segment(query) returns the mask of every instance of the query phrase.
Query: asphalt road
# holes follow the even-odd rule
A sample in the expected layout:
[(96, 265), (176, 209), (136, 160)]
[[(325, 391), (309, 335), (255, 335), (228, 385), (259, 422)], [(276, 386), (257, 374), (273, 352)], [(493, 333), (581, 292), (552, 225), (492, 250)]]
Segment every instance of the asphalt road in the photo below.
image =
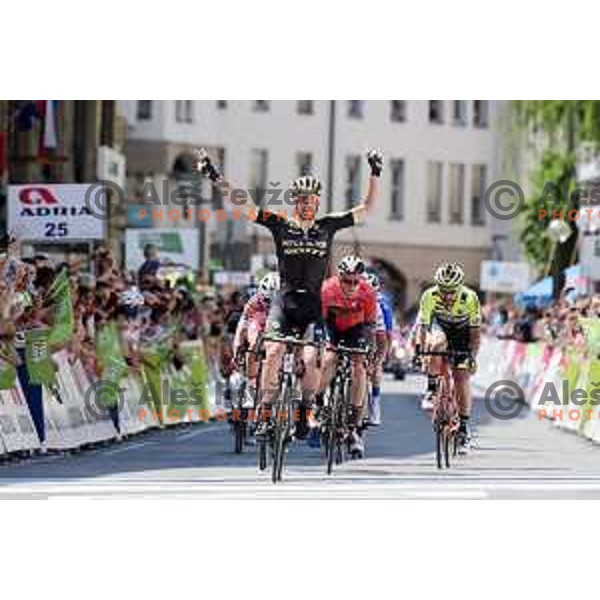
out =
[(258, 472), (255, 448), (250, 447), (242, 456), (232, 452), (232, 441), (227, 423), (210, 423), (147, 433), (121, 443), (72, 455), (50, 455), (0, 465), (0, 499), (88, 496), (97, 497), (159, 497), (256, 499), (261, 498), (375, 499), (386, 498), (415, 499), (600, 498), (600, 447), (556, 428), (525, 409), (517, 418), (506, 421), (497, 420), (490, 415), (481, 399), (475, 402), (475, 449), (469, 456), (459, 457), (451, 469), (440, 471), (435, 467), (433, 437), (429, 418), (419, 409), (417, 392), (422, 380), (410, 378), (405, 382), (385, 381), (383, 405), (384, 425), (368, 434), (366, 459), (340, 465), (330, 477), (326, 476), (321, 451), (309, 448), (304, 443), (295, 443), (290, 451), (282, 484), (272, 485), (269, 472)]

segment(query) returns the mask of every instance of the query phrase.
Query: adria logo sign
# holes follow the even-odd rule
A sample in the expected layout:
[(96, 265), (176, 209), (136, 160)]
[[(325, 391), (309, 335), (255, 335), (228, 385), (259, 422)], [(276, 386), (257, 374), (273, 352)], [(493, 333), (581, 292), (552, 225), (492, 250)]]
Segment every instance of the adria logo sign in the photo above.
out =
[(44, 204), (49, 205), (54, 204), (58, 204), (58, 200), (48, 188), (42, 187), (27, 187), (29, 188), (24, 188), (19, 191), (19, 198), (20, 202), (26, 205), (39, 205)]

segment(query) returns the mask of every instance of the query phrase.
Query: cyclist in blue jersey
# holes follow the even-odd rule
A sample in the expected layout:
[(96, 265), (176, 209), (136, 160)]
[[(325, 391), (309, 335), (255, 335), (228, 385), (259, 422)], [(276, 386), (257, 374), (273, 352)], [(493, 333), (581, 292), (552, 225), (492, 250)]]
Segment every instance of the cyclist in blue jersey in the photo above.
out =
[(391, 345), (394, 322), (393, 312), (387, 296), (382, 292), (380, 279), (376, 273), (372, 271), (368, 271), (365, 276), (368, 282), (376, 293), (378, 308), (378, 315), (376, 331), (376, 335), (377, 349), (374, 362), (372, 366), (371, 379), (371, 395), (369, 400), (367, 424), (371, 426), (377, 426), (381, 424), (381, 409), (380, 405), (381, 383), (383, 372), (383, 365), (388, 357)]

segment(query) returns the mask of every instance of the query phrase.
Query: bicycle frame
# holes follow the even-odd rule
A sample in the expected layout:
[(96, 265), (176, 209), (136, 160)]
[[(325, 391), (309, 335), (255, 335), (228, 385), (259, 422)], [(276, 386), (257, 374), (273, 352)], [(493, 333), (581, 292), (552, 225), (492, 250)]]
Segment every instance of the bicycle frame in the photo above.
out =
[[(273, 404), (272, 413), (269, 418), (274, 422), (272, 483), (281, 482), (285, 449), (291, 438), (293, 426), (294, 405), (297, 376), (297, 353), (300, 347), (312, 346), (321, 349), (321, 344), (302, 340), (294, 336), (282, 336), (266, 335), (261, 338), (261, 343), (267, 341), (285, 344), (285, 349), (282, 359), (277, 398)], [(264, 442), (260, 449), (259, 465), (261, 469), (266, 468), (266, 448)]]
[(352, 371), (352, 355), (367, 355), (367, 350), (339, 346), (328, 348), (338, 355), (335, 373), (330, 386), (329, 402), (326, 406), (326, 415), (322, 427), (325, 437), (327, 471), (330, 475), (333, 468), (334, 454), (336, 464), (343, 462), (344, 456), (343, 448), (349, 432), (348, 417), (351, 406), (350, 399), (350, 387)]
[(445, 462), (446, 468), (450, 468), (450, 445), (452, 445), (452, 454), (456, 456), (457, 448), (457, 435), (459, 427), (459, 412), (453, 376), (449, 364), (450, 358), (454, 356), (464, 356), (464, 353), (460, 353), (448, 351), (423, 351), (418, 354), (424, 356), (438, 356), (442, 358), (441, 365), (441, 371), (438, 377), (438, 388), (432, 414), (432, 422), (436, 437), (436, 455), (437, 465), (440, 470)]

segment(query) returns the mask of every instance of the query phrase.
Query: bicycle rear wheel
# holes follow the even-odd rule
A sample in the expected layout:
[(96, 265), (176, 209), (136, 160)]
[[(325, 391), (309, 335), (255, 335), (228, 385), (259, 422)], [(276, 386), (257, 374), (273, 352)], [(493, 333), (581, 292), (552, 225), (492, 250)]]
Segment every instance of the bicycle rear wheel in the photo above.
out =
[(331, 427), (327, 433), (326, 440), (326, 456), (327, 474), (331, 475), (333, 468), (336, 444), (335, 439), (335, 435)]
[(267, 467), (267, 444), (266, 440), (261, 440), (259, 443), (259, 470), (264, 471)]
[(244, 423), (240, 420), (236, 420), (238, 421), (234, 421), (234, 450), (236, 454), (240, 454), (243, 452), (244, 438)]

